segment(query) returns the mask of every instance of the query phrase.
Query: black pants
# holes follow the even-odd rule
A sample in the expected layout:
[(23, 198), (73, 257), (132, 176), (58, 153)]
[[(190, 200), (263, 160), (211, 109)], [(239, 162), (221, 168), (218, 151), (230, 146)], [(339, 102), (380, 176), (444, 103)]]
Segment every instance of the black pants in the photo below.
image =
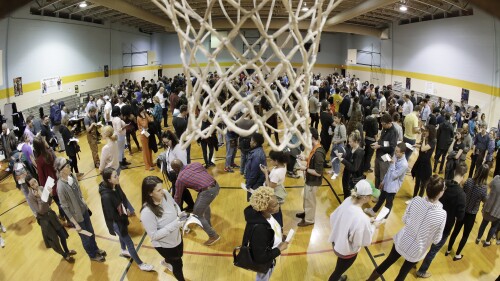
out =
[(164, 122), (164, 127), (168, 127), (168, 122), (167, 124), (168, 118), (168, 108), (166, 107), (164, 108), (162, 108), (162, 114)]
[(131, 135), (138, 149), (142, 149), (141, 148), (137, 139), (136, 133), (135, 129), (134, 131), (127, 131), (126, 134), (126, 138), (128, 146), (129, 152), (132, 152), (130, 138)]
[[(374, 212), (378, 212), (378, 211), (384, 202), (385, 200), (386, 202), (385, 207), (386, 207), (390, 210), (392, 209), (393, 205), (393, 201), (396, 194), (397, 193), (389, 193), (384, 190), (382, 190), (378, 201), (374, 207), (373, 206), (373, 210)], [(389, 210), (389, 212), (385, 218), (386, 218), (389, 216), (390, 212)]]
[[(205, 163), (205, 165), (209, 165), (212, 161), (212, 160), (214, 153), (214, 148), (211, 144), (210, 146), (206, 141), (201, 141), (201, 145), (203, 156)], [(208, 147), (208, 152), (207, 150)]]
[(368, 140), (365, 139), (365, 145), (364, 164), (363, 171), (365, 172), (371, 169), (371, 160), (375, 151), (371, 146), (371, 144), (375, 143), (374, 141)]
[(317, 113), (310, 113), (311, 123), (311, 127), (314, 127), (317, 131), (319, 124), (319, 114)]
[(415, 184), (413, 196), (414, 197), (418, 196), (423, 197), (424, 194), (429, 180), (422, 181), (418, 175), (415, 179)]
[[(194, 202), (192, 196), (187, 188), (186, 187), (183, 191), (182, 197), (182, 201), (179, 207), (183, 210), (188, 209), (193, 210), (194, 208)], [(167, 176), (172, 185), (172, 196), (175, 196), (176, 189), (175, 188), (176, 183), (177, 175), (174, 171), (167, 172)], [(187, 203), (187, 207), (183, 209), (183, 203)]]
[[(442, 149), (436, 148), (436, 150), (434, 160), (434, 167), (433, 171), (436, 172), (436, 169), (439, 161), (440, 165), (439, 171), (442, 171), (447, 153), (447, 149)], [(441, 160), (438, 159), (442, 158), (441, 159)]]
[(56, 246), (53, 250), (65, 258), (68, 254), (69, 252), (69, 250), (67, 246), (67, 240), (66, 235), (64, 232), (64, 228), (63, 230), (62, 228), (57, 231), (56, 231), (60, 241), (61, 246), (62, 244), (62, 248), (56, 244)]
[[(389, 255), (375, 270), (380, 276), (402, 256), (396, 251), (394, 244)], [(405, 280), (405, 279), (409, 272), (413, 267), (416, 263), (417, 262), (410, 262), (406, 260), (405, 261), (399, 272), (399, 273), (396, 278), (395, 281), (400, 281)]]
[(453, 231), (450, 238), (448, 247), (448, 251), (451, 251), (452, 248), (458, 235), (462, 228), (463, 227), (464, 229), (461, 241), (460, 240), (459, 246), (456, 252), (456, 255), (460, 255), (460, 254), (466, 243), (470, 233), (474, 225), (476, 214), (473, 214), (465, 213), (464, 219), (461, 221), (457, 221), (456, 223)]
[(356, 259), (357, 257), (357, 253), (356, 255), (348, 259), (338, 258), (337, 261), (334, 271), (331, 275), (328, 280), (331, 281), (335, 281), (339, 280), (343, 273), (345, 273), (352, 265)]
[(173, 275), (174, 275), (176, 279), (181, 281), (185, 280), (183, 274), (183, 264), (182, 260), (183, 252), (183, 243), (182, 241), (179, 245), (173, 248), (170, 248), (154, 247), (165, 260), (166, 262), (172, 265), (173, 271)]
[[(497, 230), (498, 226), (500, 223), (500, 219), (496, 219), (495, 221), (491, 221), (491, 224), (490, 228), (487, 235), (486, 240), (487, 242), (491, 240), (492, 236), (494, 235)], [(490, 222), (490, 221), (483, 219), (479, 227), (477, 239), (481, 239), (487, 226)]]
[(291, 154), (289, 154), (287, 166), (287, 172), (292, 173), (294, 172), (294, 168), (297, 161), (296, 157)]
[(472, 178), (474, 174), (475, 168), (476, 168), (482, 165), (486, 151), (482, 150), (479, 150), (477, 154), (472, 154), (471, 159), (471, 164), (469, 172), (469, 178)]
[(74, 173), (79, 173), (77, 158), (76, 154), (75, 156), (68, 156), (71, 161), (70, 164), (71, 168)]
[(348, 172), (344, 170), (342, 177), (342, 184), (344, 200), (350, 196), (351, 194), (351, 188), (349, 184), (350, 180), (352, 176), (351, 173)]

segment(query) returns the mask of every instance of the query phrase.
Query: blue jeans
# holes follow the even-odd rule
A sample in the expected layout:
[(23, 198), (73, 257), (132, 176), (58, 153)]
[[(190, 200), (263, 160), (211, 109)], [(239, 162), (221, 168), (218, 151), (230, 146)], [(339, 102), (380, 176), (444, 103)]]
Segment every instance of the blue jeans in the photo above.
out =
[(231, 167), (234, 163), (234, 161), (236, 153), (236, 145), (235, 147), (231, 147), (231, 140), (228, 136), (228, 134), (226, 134), (226, 156), (225, 167)]
[[(411, 144), (413, 146), (414, 144), (415, 146), (416, 140), (409, 139), (405, 137), (403, 137), (403, 142)], [(405, 156), (407, 160), (408, 162), (413, 152), (411, 149), (406, 149), (405, 154)]]
[(139, 265), (143, 263), (141, 259), (139, 257), (137, 253), (133, 242), (129, 234), (123, 235), (122, 235), (116, 222), (113, 222), (113, 228), (115, 233), (118, 237), (120, 242), (122, 252), (123, 251), (128, 249), (128, 251), (133, 260)]
[(257, 273), (256, 277), (256, 281), (266, 281), (270, 280), (271, 275), (273, 271), (274, 267), (271, 267), (268, 271), (267, 273)]
[(83, 246), (90, 258), (95, 258), (97, 254), (98, 248), (98, 247), (95, 240), (95, 235), (88, 211), (85, 211), (83, 215), (84, 220), (82, 222), (78, 222), (78, 223), (83, 231), (84, 230), (88, 231), (93, 234), (93, 235), (89, 237), (85, 235), (79, 233), (79, 235), (82, 241)]
[(345, 155), (345, 151), (343, 142), (338, 144), (334, 144), (332, 147), (331, 157), (332, 165), (333, 170), (334, 174), (339, 175), (340, 171), (340, 162), (338, 158), (336, 156), (334, 152), (335, 151), (344, 155)]
[(248, 152), (244, 152), (241, 150), (240, 149), (241, 154), (240, 171), (241, 174), (244, 174), (245, 170), (246, 160), (247, 162), (248, 156)]
[(431, 247), (429, 251), (425, 257), (420, 267), (417, 272), (419, 274), (425, 274), (429, 268), (432, 262), (436, 255), (445, 243), (450, 233), (443, 233), (442, 239), (436, 244), (431, 245)]

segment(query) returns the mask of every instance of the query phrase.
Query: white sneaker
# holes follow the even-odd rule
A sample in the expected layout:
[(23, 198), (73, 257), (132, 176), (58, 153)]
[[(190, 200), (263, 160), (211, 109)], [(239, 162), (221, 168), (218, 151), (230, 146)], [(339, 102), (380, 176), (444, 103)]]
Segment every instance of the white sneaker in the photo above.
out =
[(331, 178), (333, 180), (335, 180), (336, 179), (338, 175), (334, 173)]
[(149, 264), (143, 263), (140, 266), (139, 264), (139, 268), (143, 271), (152, 271), (154, 268), (154, 266)]
[(3, 249), (5, 246), (5, 241), (1, 236), (0, 238), (0, 245)]
[(404, 203), (407, 205), (411, 203), (412, 201), (412, 199), (408, 200)]
[(131, 258), (131, 256), (128, 250), (122, 250), (120, 254), (121, 257), (130, 258)]
[(4, 233), (6, 233), (7, 229), (6, 228), (3, 224), (0, 224), (0, 230)]
[(163, 261), (162, 259), (161, 264), (163, 266), (171, 272), (173, 272), (173, 268), (171, 264), (167, 263), (164, 259)]
[(365, 208), (364, 211), (365, 213), (372, 217), (376, 216), (376, 214), (373, 210), (372, 208)]

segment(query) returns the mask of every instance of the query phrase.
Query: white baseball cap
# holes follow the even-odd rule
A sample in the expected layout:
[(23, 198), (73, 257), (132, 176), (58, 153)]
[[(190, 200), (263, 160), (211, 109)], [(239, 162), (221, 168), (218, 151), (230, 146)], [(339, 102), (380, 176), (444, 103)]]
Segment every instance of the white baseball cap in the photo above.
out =
[(367, 195), (371, 195), (378, 198), (380, 195), (380, 190), (375, 188), (369, 181), (362, 179), (364, 180), (360, 180), (355, 186), (355, 190), (358, 195), (366, 196)]

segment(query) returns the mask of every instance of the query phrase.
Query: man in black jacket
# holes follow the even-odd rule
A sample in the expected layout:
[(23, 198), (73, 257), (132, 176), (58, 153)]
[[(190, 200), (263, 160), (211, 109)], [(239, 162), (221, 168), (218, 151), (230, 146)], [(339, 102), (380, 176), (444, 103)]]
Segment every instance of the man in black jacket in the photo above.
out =
[(348, 114), (351, 103), (351, 97), (348, 93), (347, 95), (347, 90), (342, 90), (341, 95), (343, 98), (339, 106), (339, 112), (343, 115), (345, 120), (348, 120)]
[(448, 149), (451, 144), (453, 140), (454, 135), (454, 131), (453, 127), (450, 122), (450, 114), (446, 112), (445, 117), (445, 122), (439, 125), (437, 132), (437, 142), (434, 163), (434, 167), (433, 172), (435, 173), (440, 157), (441, 159), (439, 173), (443, 173), (443, 167), (445, 159)]
[(375, 165), (375, 186), (379, 188), (381, 181), (384, 177), (390, 165), (391, 161), (386, 161), (381, 157), (387, 154), (392, 158), (394, 154), (395, 148), (397, 144), (397, 132), (392, 123), (393, 119), (387, 112), (381, 118), (381, 122), (383, 129), (380, 136), (378, 142), (371, 144), (371, 147), (376, 150)]
[(372, 144), (376, 142), (377, 137), (378, 133), (378, 124), (379, 108), (373, 108), (366, 118), (363, 124), (363, 130), (365, 133), (365, 150), (364, 159), (363, 164), (364, 162), (363, 172), (374, 172), (371, 168), (371, 160), (375, 151), (371, 146)]
[(467, 171), (467, 165), (464, 163), (459, 163), (455, 169), (455, 174), (453, 180), (446, 181), (446, 189), (443, 195), (440, 199), (440, 201), (443, 205), (443, 209), (447, 212), (445, 227), (443, 232), (441, 241), (436, 244), (433, 244), (430, 249), (417, 272), (417, 276), (423, 278), (427, 278), (431, 276), (431, 273), (427, 271), (436, 255), (447, 240), (448, 237), (456, 222), (463, 220), (465, 214), (466, 196), (461, 186)]

